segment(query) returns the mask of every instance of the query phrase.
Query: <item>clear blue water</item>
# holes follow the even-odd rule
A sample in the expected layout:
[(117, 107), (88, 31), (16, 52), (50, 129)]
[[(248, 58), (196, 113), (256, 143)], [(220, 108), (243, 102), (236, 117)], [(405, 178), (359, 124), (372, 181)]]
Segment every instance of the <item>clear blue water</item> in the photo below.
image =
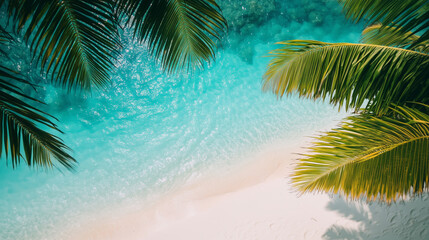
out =
[[(165, 193), (174, 190), (211, 169), (227, 168), (242, 160), (265, 145), (287, 139), (298, 139), (303, 136), (311, 136), (328, 124), (340, 119), (345, 115), (329, 104), (291, 97), (280, 100), (270, 93), (262, 93), (261, 88), (262, 76), (269, 60), (266, 56), (269, 50), (276, 48), (275, 42), (290, 39), (314, 39), (333, 42), (358, 42), (361, 27), (346, 22), (336, 1), (266, 1), (267, 8), (254, 7), (255, 1), (222, 1), (228, 19), (232, 21), (229, 32), (218, 51), (216, 61), (204, 70), (192, 74), (168, 75), (163, 73), (158, 62), (149, 56), (145, 46), (133, 43), (128, 32), (123, 33), (125, 45), (123, 53), (112, 76), (112, 84), (104, 91), (70, 96), (60, 89), (47, 85), (38, 91), (48, 105), (48, 111), (60, 120), (60, 128), (66, 133), (62, 138), (74, 150), (73, 155), (79, 162), (76, 173), (28, 169), (25, 165), (13, 171), (2, 159), (0, 165), (0, 239), (51, 239), (55, 231), (66, 226), (80, 225), (72, 220), (89, 212), (106, 209), (118, 203), (139, 203), (141, 207)], [(30, 58), (24, 52), (17, 50), (11, 54), (15, 64), (25, 68)], [(248, 12), (258, 15), (259, 19), (249, 19)], [(37, 79), (37, 72), (31, 70)], [(233, 9), (242, 4), (242, 8)]]

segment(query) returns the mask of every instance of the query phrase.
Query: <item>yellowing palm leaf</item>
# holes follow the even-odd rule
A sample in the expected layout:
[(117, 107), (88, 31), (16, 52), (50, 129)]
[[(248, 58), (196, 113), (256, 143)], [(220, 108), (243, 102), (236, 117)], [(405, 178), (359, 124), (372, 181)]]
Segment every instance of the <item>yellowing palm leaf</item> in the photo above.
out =
[(366, 105), (367, 110), (379, 115), (386, 113), (391, 103), (402, 104), (408, 101), (429, 102), (429, 70), (429, 55), (423, 53), (397, 48), (366, 44), (336, 43), (327, 43), (316, 41), (292, 40), (280, 43), (283, 47), (270, 53), (273, 59), (270, 63), (264, 77), (263, 89), (270, 89), (279, 96), (296, 92), (300, 95), (314, 99), (329, 97), (331, 102), (347, 108), (351, 107), (357, 110)]
[(429, 52), (429, 40), (423, 41), (417, 44), (412, 45), (421, 37), (416, 35), (411, 32), (409, 32), (402, 34), (397, 34), (399, 28), (388, 26), (384, 26), (380, 24), (376, 24), (366, 28), (362, 33), (362, 41), (363, 43), (380, 45), (396, 47), (403, 48), (428, 54)]
[[(333, 130), (318, 138), (311, 150), (311, 153), (299, 161), (292, 178), (293, 183), (301, 192), (314, 191), (321, 191), (335, 193), (341, 193), (354, 199), (365, 197), (369, 200), (393, 201), (411, 194), (418, 194), (428, 189), (429, 177), (429, 115), (415, 109), (406, 107), (397, 107), (393, 110), (396, 118), (376, 117), (366, 114), (350, 117), (338, 128)], [(424, 105), (427, 111), (428, 105)]]

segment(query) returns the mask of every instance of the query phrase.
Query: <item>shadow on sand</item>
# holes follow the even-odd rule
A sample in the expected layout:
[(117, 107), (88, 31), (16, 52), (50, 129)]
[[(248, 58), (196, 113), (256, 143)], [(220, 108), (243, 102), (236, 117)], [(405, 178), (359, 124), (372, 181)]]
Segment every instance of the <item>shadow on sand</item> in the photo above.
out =
[(333, 198), (327, 205), (327, 209), (334, 211), (348, 219), (359, 223), (359, 228), (350, 228), (336, 224), (333, 225), (324, 233), (323, 238), (329, 240), (347, 239), (348, 240), (401, 240), (410, 239), (417, 240), (429, 239), (429, 195), (427, 194), (417, 197), (411, 200), (395, 203), (390, 205), (374, 203), (369, 204), (365, 202), (351, 202), (338, 197)]

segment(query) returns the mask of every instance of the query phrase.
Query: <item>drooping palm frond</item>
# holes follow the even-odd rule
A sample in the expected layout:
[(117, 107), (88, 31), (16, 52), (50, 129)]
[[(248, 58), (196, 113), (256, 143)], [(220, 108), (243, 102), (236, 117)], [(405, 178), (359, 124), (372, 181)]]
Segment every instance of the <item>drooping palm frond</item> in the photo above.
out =
[(402, 34), (397, 34), (399, 28), (388, 26), (384, 26), (380, 24), (376, 24), (366, 28), (362, 33), (362, 43), (381, 45), (403, 48), (424, 53), (429, 54), (429, 40), (424, 41), (414, 45), (412, 44), (418, 40), (421, 37), (416, 35), (411, 32), (409, 32)]
[(41, 66), (54, 76), (54, 81), (60, 83), (69, 89), (78, 88), (89, 89), (93, 86), (100, 87), (108, 83), (110, 69), (114, 66), (113, 61), (119, 52), (119, 36), (117, 30), (117, 22), (113, 15), (114, 9), (113, 1), (108, 0), (96, 0), (92, 1), (76, 0), (24, 0), (20, 1), (9, 1), (8, 10), (19, 28), (25, 28), (25, 37), (31, 44), (31, 48)]
[(273, 57), (264, 76), (264, 89), (271, 89), (279, 96), (296, 92), (303, 96), (315, 99), (329, 97), (331, 103), (348, 108), (351, 107), (357, 110), (366, 104), (366, 109), (378, 115), (386, 113), (391, 103), (400, 105), (408, 101), (429, 103), (429, 55), (423, 53), (392, 47), (364, 44), (338, 43), (327, 43), (316, 41), (293, 40), (279, 43), (284, 47), (271, 52)]
[(208, 62), (215, 56), (215, 43), (214, 39), (219, 39), (221, 33), (225, 30), (226, 22), (220, 11), (219, 7), (214, 0), (149, 0), (145, 1), (135, 0), (119, 0), (119, 5), (123, 11), (128, 14), (130, 24), (134, 27), (134, 34), (140, 42), (147, 42), (152, 52), (156, 58), (160, 58), (163, 66), (169, 73), (181, 68), (192, 68), (196, 66), (202, 66), (204, 62)]
[(355, 20), (356, 22), (364, 19), (369, 21), (371, 25), (380, 22), (385, 26), (396, 26), (400, 27), (393, 33), (400, 35), (402, 35), (407, 32), (412, 32), (415, 34), (422, 36), (410, 46), (429, 40), (429, 0), (373, 0), (369, 1), (355, 0), (339, 0), (344, 6), (344, 10), (347, 17)]
[[(340, 193), (353, 199), (364, 197), (370, 201), (375, 200), (391, 202), (409, 195), (419, 194), (428, 189), (429, 179), (429, 115), (415, 109), (406, 107), (396, 107), (395, 111), (400, 118), (375, 117), (367, 114), (349, 117), (340, 128), (335, 129), (318, 138), (314, 147), (310, 148), (312, 152), (299, 161), (292, 176), (292, 182), (301, 192), (316, 191), (335, 193)], [(425, 105), (427, 111), (429, 106)]]
[(67, 153), (68, 147), (63, 143), (61, 139), (40, 128), (35, 124), (40, 124), (59, 132), (61, 132), (53, 122), (49, 119), (51, 116), (39, 110), (27, 103), (38, 101), (24, 94), (18, 86), (12, 82), (24, 84), (31, 84), (19, 77), (14, 72), (0, 65), (0, 156), (6, 155), (6, 164), (10, 156), (13, 168), (17, 167), (23, 159), (28, 166), (39, 166), (47, 168), (55, 166), (52, 157), (56, 159), (59, 163), (69, 169), (72, 169), (75, 162), (75, 159)]

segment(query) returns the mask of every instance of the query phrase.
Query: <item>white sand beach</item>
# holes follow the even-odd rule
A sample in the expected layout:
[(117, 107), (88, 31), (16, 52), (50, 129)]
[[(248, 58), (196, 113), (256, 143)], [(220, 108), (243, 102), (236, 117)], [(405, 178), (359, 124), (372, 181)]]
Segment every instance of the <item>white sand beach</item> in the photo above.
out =
[(425, 211), (429, 213), (429, 209), (426, 197), (405, 204), (401, 203), (390, 206), (357, 202), (348, 202), (336, 196), (330, 197), (326, 194), (307, 194), (300, 196), (289, 185), (289, 174), (297, 157), (296, 152), (302, 152), (302, 144), (309, 144), (299, 141), (294, 143), (282, 144), (268, 147), (255, 156), (255, 160), (247, 167), (240, 166), (222, 175), (217, 174), (203, 182), (188, 187), (166, 197), (155, 206), (145, 210), (126, 214), (112, 214), (98, 219), (69, 235), (71, 239), (122, 240), (146, 239), (151, 240), (186, 239), (241, 239), (245, 240), (254, 239), (359, 239), (424, 239), (427, 234), (427, 219), (429, 214), (420, 214)]

